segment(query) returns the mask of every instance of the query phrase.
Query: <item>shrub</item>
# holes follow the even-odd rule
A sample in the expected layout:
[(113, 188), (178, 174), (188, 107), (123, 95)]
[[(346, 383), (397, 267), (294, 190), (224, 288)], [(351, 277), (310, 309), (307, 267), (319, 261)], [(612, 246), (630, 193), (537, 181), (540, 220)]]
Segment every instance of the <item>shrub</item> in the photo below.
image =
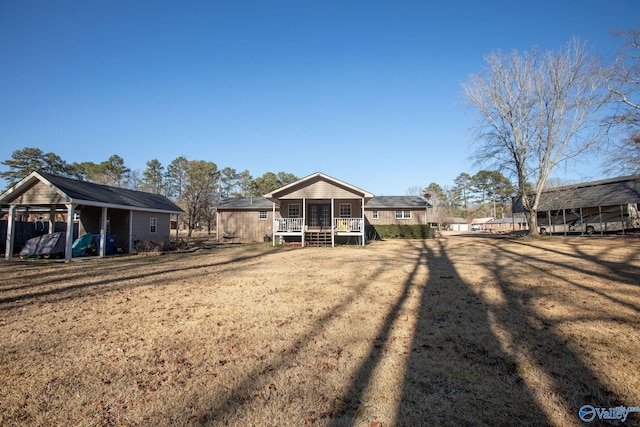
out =
[(430, 226), (427, 224), (391, 224), (387, 225), (369, 225), (370, 229), (367, 234), (375, 238), (386, 239), (398, 238), (411, 239), (425, 239), (430, 237)]

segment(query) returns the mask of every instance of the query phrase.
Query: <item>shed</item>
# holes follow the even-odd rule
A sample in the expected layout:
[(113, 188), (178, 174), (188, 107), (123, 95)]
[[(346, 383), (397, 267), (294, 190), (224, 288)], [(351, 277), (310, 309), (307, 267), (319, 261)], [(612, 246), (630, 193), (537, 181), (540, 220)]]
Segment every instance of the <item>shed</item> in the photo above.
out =
[[(57, 212), (65, 214), (67, 226), (65, 230), (73, 230), (74, 221), (78, 223), (78, 234), (92, 233), (100, 235), (99, 255), (104, 256), (106, 252), (107, 233), (117, 235), (116, 245), (129, 252), (132, 252), (134, 241), (143, 241), (166, 242), (170, 236), (171, 215), (178, 215), (185, 213), (172, 202), (162, 195), (92, 183), (39, 172), (33, 172), (0, 196), (0, 205), (8, 205), (8, 212), (5, 257), (8, 261), (13, 254), (15, 219), (16, 213), (21, 211), (34, 212), (50, 212), (50, 222)], [(65, 259), (70, 260), (72, 256), (73, 232), (68, 232), (65, 238)], [(54, 230), (52, 224), (48, 230)]]

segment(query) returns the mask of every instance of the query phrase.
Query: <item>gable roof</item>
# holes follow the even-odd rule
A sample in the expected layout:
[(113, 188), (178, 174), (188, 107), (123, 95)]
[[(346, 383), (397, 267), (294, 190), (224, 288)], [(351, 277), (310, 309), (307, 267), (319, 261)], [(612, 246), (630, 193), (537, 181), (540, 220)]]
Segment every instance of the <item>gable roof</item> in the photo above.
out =
[(417, 196), (375, 196), (365, 204), (365, 208), (373, 209), (378, 208), (406, 208), (410, 209), (430, 207), (432, 205), (423, 199)]
[[(424, 209), (431, 205), (427, 202), (419, 197), (415, 196), (375, 196), (368, 201), (365, 205), (365, 209), (381, 209), (385, 208), (406, 209)], [(217, 206), (218, 209), (234, 209), (257, 210), (272, 209), (273, 202), (263, 197), (238, 197), (223, 199)], [(276, 209), (279, 209), (279, 205), (276, 202)]]
[[(569, 209), (573, 208), (607, 206), (617, 205), (640, 202), (640, 174), (576, 184), (545, 190), (541, 193), (538, 209), (540, 211)], [(514, 200), (513, 212), (523, 212), (522, 202), (519, 197)]]
[(346, 194), (356, 197), (362, 197), (366, 199), (372, 198), (373, 194), (322, 173), (317, 172), (292, 183), (282, 187), (267, 194), (263, 197), (273, 201), (284, 198), (346, 198)]
[(184, 213), (179, 207), (162, 195), (115, 187), (72, 179), (44, 173), (33, 172), (0, 196), (0, 203), (9, 204), (18, 197), (26, 192), (39, 182), (48, 186), (65, 199), (66, 203), (72, 203), (78, 205), (94, 206), (142, 211), (147, 211), (176, 214)]

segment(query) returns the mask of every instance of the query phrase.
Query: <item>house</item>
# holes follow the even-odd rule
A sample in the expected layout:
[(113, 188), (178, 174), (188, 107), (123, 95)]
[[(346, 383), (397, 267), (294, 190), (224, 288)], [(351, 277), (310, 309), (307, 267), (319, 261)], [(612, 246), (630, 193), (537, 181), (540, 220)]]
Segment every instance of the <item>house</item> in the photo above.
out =
[(403, 223), (404, 224), (425, 224), (428, 203), (419, 197), (401, 196), (386, 196), (376, 197), (372, 194), (352, 185), (318, 172), (276, 190), (261, 197), (224, 199), (217, 207), (218, 238), (229, 238), (244, 242), (268, 241), (305, 246), (310, 245), (332, 245), (350, 243), (365, 244), (367, 237), (367, 225)]
[[(541, 233), (562, 233), (575, 232), (586, 234), (613, 232), (620, 232), (624, 235), (627, 230), (640, 228), (640, 221), (638, 213), (638, 205), (640, 201), (640, 174), (582, 183), (548, 189), (543, 191), (540, 196), (537, 215), (538, 224)], [(521, 198), (517, 197), (513, 201), (513, 213), (519, 213), (524, 212)]]
[[(96, 184), (43, 173), (33, 172), (0, 196), (0, 206), (8, 205), (7, 214), (5, 258), (10, 259), (13, 254), (15, 222), (17, 216), (26, 212), (42, 212), (53, 218), (62, 213), (67, 222), (66, 230), (74, 230), (74, 222), (78, 224), (77, 236), (73, 231), (66, 234), (65, 259), (70, 260), (74, 238), (89, 233), (101, 235), (99, 253), (102, 257), (106, 254), (107, 234), (115, 236), (114, 246), (131, 253), (135, 241), (151, 241), (161, 243), (166, 242), (170, 237), (171, 216), (184, 213), (181, 209), (162, 195)], [(50, 223), (49, 232), (55, 228)]]
[(513, 217), (497, 218), (487, 222), (483, 224), (485, 231), (502, 233), (516, 231), (521, 231), (527, 229), (527, 225), (526, 220), (522, 215), (518, 217)]
[(472, 224), (471, 231), (488, 230), (489, 228), (487, 224), (496, 219), (497, 218), (491, 217), (481, 217), (479, 218), (473, 218), (472, 220)]
[(427, 223), (433, 228), (443, 228), (451, 231), (455, 231), (459, 232), (464, 231), (469, 231), (470, 227), (469, 220), (465, 218), (459, 217), (444, 217), (440, 215), (433, 214), (429, 213), (427, 217)]

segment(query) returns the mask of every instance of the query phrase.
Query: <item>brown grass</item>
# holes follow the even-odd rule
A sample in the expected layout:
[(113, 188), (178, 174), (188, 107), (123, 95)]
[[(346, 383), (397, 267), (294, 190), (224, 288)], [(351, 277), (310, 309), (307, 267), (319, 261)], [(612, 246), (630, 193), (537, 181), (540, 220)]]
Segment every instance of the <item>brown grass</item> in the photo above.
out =
[[(640, 377), (637, 360), (640, 349), (640, 239), (620, 238), (522, 239), (482, 236), (451, 236), (440, 240), (375, 242), (365, 247), (309, 248), (274, 248), (264, 245), (232, 245), (186, 254), (95, 259), (69, 263), (33, 262), (0, 262), (0, 425), (312, 425), (316, 426), (511, 425), (580, 425), (576, 412), (584, 403), (600, 407), (640, 406)], [(625, 425), (640, 424), (640, 414), (631, 413)]]

